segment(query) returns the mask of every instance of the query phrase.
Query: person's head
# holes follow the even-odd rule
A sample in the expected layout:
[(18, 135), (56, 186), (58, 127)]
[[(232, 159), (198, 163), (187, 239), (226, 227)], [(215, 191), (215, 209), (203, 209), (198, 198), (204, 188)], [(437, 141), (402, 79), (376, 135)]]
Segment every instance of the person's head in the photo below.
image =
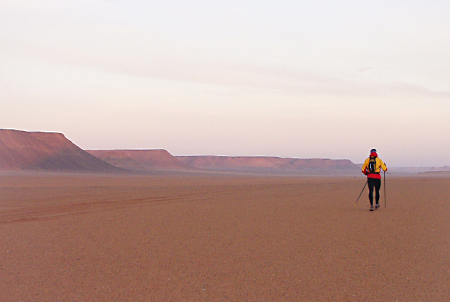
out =
[(377, 154), (377, 150), (375, 149), (371, 149), (370, 153), (370, 157), (377, 157), (378, 155)]

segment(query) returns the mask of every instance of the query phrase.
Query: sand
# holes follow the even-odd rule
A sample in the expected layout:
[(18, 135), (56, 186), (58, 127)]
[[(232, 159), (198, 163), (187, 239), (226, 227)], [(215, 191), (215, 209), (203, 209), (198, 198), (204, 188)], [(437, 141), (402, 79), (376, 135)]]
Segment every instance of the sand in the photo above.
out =
[(387, 208), (382, 195), (382, 208), (370, 213), (366, 193), (353, 205), (365, 182), (364, 177), (271, 177), (219, 176), (132, 176), (5, 174), (0, 176), (0, 301), (447, 301), (450, 294), (450, 177), (387, 177)]

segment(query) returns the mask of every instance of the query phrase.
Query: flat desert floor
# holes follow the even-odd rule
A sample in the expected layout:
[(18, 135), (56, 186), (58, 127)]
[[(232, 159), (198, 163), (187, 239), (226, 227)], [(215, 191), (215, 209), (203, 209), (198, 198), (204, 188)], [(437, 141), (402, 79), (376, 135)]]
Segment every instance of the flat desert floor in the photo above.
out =
[(365, 182), (365, 177), (268, 177), (222, 176), (131, 176), (4, 174), (0, 176), (0, 301), (448, 301), (450, 294), (450, 176), (387, 177), (386, 208), (383, 194), (380, 209), (370, 213), (366, 190), (356, 205), (354, 204)]

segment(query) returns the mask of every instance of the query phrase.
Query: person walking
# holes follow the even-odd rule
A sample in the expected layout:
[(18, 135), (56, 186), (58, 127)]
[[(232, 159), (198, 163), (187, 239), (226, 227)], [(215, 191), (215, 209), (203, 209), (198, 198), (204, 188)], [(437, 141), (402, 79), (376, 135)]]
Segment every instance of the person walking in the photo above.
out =
[(370, 156), (366, 159), (362, 167), (362, 171), (367, 177), (367, 182), (369, 189), (370, 212), (374, 210), (373, 201), (374, 196), (373, 192), (375, 188), (375, 200), (376, 202), (375, 209), (379, 209), (379, 205), (380, 193), (379, 193), (381, 186), (381, 176), (380, 172), (382, 168), (384, 172), (387, 171), (387, 167), (385, 164), (378, 156), (376, 149), (372, 149), (370, 152)]

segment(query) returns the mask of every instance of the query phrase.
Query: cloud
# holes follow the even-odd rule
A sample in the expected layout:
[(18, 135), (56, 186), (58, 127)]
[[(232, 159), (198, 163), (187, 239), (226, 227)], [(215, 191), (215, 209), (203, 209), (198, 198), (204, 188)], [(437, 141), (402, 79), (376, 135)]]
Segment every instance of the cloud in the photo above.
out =
[[(254, 90), (266, 93), (300, 95), (321, 95), (337, 97), (383, 97), (396, 95), (432, 98), (450, 99), (450, 91), (433, 91), (419, 85), (407, 84), (397, 82), (373, 83), (359, 78), (335, 77), (294, 70), (254, 65), (236, 62), (228, 63), (204, 59), (194, 55), (185, 54), (173, 50), (165, 55), (161, 53), (152, 53), (150, 50), (148, 56), (142, 50), (124, 55), (113, 51), (107, 54), (93, 51), (85, 52), (54, 46), (22, 41), (0, 37), (0, 52), (4, 55), (73, 66), (80, 68), (99, 70), (110, 73), (132, 76), (198, 83), (212, 85), (233, 87)], [(374, 68), (364, 67), (357, 72), (365, 72)]]
[(419, 96), (429, 98), (437, 98), (441, 99), (450, 100), (450, 90), (442, 91), (435, 91), (431, 90), (419, 85), (415, 85), (402, 83), (393, 83), (384, 85), (380, 87), (390, 93)]
[(363, 73), (369, 71), (373, 69), (373, 67), (361, 67), (363, 68), (359, 68), (357, 71), (361, 73)]
[(32, 12), (35, 14), (39, 12), (41, 13), (43, 12), (54, 13), (58, 11), (72, 9), (81, 6), (87, 5), (91, 5), (95, 3), (100, 3), (96, 0), (73, 0), (69, 1), (51, 0), (0, 0), (0, 9), (4, 11), (8, 11), (17, 13), (26, 12)]

